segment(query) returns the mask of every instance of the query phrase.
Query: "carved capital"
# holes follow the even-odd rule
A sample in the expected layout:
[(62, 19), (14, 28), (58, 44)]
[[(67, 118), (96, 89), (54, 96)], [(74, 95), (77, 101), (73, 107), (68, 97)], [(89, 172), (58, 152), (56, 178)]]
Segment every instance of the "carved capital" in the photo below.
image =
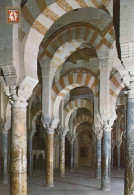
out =
[(96, 137), (101, 139), (103, 135), (103, 129), (101, 129), (97, 132), (96, 133)]
[(108, 120), (106, 121), (101, 121), (101, 124), (103, 128), (103, 130), (107, 131), (111, 131), (113, 123), (113, 121)]
[(8, 133), (8, 132), (11, 127), (11, 121), (8, 121), (4, 124), (3, 133)]
[(58, 134), (60, 138), (65, 138), (65, 137), (67, 134), (69, 130), (70, 129), (66, 129), (64, 130), (58, 130)]
[(50, 127), (49, 126), (46, 130), (47, 134), (54, 134), (54, 128)]
[(122, 77), (122, 82), (125, 84), (123, 85), (128, 87), (128, 92), (125, 92), (128, 94), (128, 98), (134, 98), (134, 75), (127, 74)]
[(29, 134), (29, 139), (33, 139), (33, 137), (36, 131), (36, 129), (33, 129)]
[(32, 90), (31, 90), (27, 87), (23, 88), (23, 89), (16, 86), (11, 86), (10, 88), (9, 86), (10, 98), (11, 101), (9, 102), (15, 107), (24, 107), (24, 109), (27, 105), (27, 101), (32, 94)]

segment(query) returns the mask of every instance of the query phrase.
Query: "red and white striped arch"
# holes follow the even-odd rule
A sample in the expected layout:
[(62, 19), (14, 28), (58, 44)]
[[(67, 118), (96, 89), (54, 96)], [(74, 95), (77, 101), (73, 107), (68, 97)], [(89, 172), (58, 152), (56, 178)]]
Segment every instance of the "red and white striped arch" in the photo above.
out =
[(80, 86), (86, 86), (90, 88), (93, 92), (95, 96), (98, 96), (99, 82), (100, 81), (91, 75), (86, 73), (82, 73), (78, 72), (80, 73), (69, 74), (62, 78), (53, 86), (52, 90), (52, 101), (54, 102), (53, 109), (53, 114), (55, 119), (58, 118), (59, 118), (59, 109), (60, 103), (63, 98), (70, 90)]
[(87, 100), (83, 98), (78, 98), (80, 99), (76, 99), (72, 101), (65, 105), (64, 110), (64, 114), (65, 118), (66, 116), (72, 109), (79, 108), (84, 108), (88, 109), (91, 113), (93, 116), (93, 103), (89, 100)]
[(89, 122), (87, 123), (92, 124), (93, 122), (93, 118), (91, 116), (84, 115), (80, 116), (79, 116), (73, 120), (73, 132), (72, 133), (74, 137), (76, 134), (76, 130), (79, 125), (85, 122)]
[[(24, 54), (24, 66), (26, 77), (23, 82), (24, 85), (27, 81), (31, 80), (32, 83), (33, 81), (33, 85), (36, 85), (38, 81), (37, 74), (37, 59), (39, 48), (40, 43), (41, 43), (48, 30), (52, 25), (55, 21), (68, 12), (69, 12), (75, 9), (86, 7), (97, 7), (97, 8), (101, 5), (107, 6), (109, 2), (109, 0), (81, 0), (57, 0), (56, 2), (42, 9), (40, 5), (41, 12), (38, 16), (37, 18), (37, 15), (35, 20), (33, 19), (31, 15), (27, 16), (28, 20), (33, 20), (29, 22), (32, 26), (30, 29), (25, 45)], [(28, 13), (28, 11), (26, 7), (22, 8)], [(39, 5), (39, 1), (37, 1), (38, 3)], [(35, 70), (33, 71), (30, 70)]]
[(93, 103), (91, 101), (83, 99), (84, 98), (79, 98), (81, 99), (75, 99), (75, 100), (68, 103), (64, 108), (64, 113), (65, 111), (64, 115), (65, 121), (64, 119), (65, 123), (65, 128), (69, 129), (69, 120), (72, 114), (75, 110), (80, 108), (84, 108), (88, 109), (91, 113), (92, 116), (93, 114)]

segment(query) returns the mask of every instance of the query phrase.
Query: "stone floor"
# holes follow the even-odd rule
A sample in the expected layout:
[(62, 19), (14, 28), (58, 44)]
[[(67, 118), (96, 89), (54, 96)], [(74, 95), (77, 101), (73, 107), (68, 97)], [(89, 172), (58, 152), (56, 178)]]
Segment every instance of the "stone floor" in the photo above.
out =
[[(59, 175), (58, 170), (55, 171), (55, 187), (51, 188), (45, 187), (45, 172), (43, 171), (35, 171), (33, 172), (33, 176), (30, 178), (28, 178), (28, 195), (123, 195), (124, 193), (124, 171), (123, 169), (117, 170), (113, 169), (112, 171), (111, 186), (111, 191), (107, 192), (101, 191), (100, 188), (100, 179), (95, 179), (95, 175), (93, 170), (89, 168), (76, 168), (73, 173), (70, 173), (69, 170), (66, 170), (66, 177), (62, 178), (61, 178), (57, 175)], [(0, 185), (0, 195), (9, 195), (9, 185)]]

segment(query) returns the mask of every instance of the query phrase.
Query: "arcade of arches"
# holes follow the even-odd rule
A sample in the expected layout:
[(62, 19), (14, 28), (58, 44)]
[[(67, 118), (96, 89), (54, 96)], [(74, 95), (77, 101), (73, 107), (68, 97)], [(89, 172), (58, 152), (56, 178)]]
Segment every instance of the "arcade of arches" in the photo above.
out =
[[(49, 187), (53, 187), (55, 183), (54, 174), (56, 168), (59, 172), (59, 177), (66, 179), (66, 170), (69, 169), (72, 174), (81, 167), (94, 170), (96, 181), (100, 181), (101, 192), (111, 190), (111, 169), (113, 168), (125, 170), (124, 182), (124, 195), (130, 195), (134, 194), (134, 94), (134, 38), (133, 34), (134, 30), (134, 3), (130, 0), (36, 0), (10, 0), (3, 0), (0, 6), (0, 75), (0, 143), (0, 180), (2, 184), (10, 184), (10, 195), (27, 195), (27, 177), (29, 178), (38, 170), (42, 170), (46, 176), (46, 181), (44, 181), (44, 186)], [(8, 6), (21, 6), (21, 20), (20, 24), (5, 24), (5, 8)]]

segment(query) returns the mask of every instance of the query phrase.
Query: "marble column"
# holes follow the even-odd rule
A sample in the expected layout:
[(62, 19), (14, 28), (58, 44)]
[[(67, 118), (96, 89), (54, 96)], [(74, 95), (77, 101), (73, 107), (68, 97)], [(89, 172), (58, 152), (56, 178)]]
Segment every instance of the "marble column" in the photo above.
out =
[(17, 86), (13, 86), (9, 88), (9, 89), (11, 101), (11, 135), (10, 139), (11, 143), (10, 158), (10, 195), (27, 195), (27, 136), (26, 119), (27, 115), (26, 114), (27, 100), (31, 95), (33, 90), (24, 86), (23, 85), (23, 89), (17, 88), (15, 87)]
[(26, 109), (27, 103), (23, 101), (15, 100), (12, 105), (12, 120), (11, 139), (11, 167), (10, 186), (10, 194), (13, 195), (26, 195), (27, 193), (27, 139), (26, 120)]
[(126, 148), (125, 171), (125, 195), (130, 195), (134, 194), (134, 93), (133, 91), (133, 96), (129, 96), (128, 94), (127, 109), (127, 121), (126, 138)]
[(8, 158), (8, 131), (4, 132), (3, 130), (2, 135), (2, 174), (1, 183), (5, 184), (8, 183), (8, 172), (7, 165), (8, 161), (7, 156)]
[(110, 189), (110, 184), (111, 168), (111, 128), (106, 126), (105, 125), (103, 131), (102, 146), (102, 152), (101, 169), (102, 167), (101, 172), (101, 189), (105, 191), (109, 191)]
[(73, 172), (74, 166), (74, 142), (72, 141), (70, 141), (70, 145), (71, 155), (70, 168), (70, 172)]
[(47, 135), (46, 139), (47, 137), (46, 157), (46, 186), (49, 187), (54, 187), (54, 130), (55, 129), (49, 128), (47, 130)]
[(78, 167), (78, 151), (79, 153), (78, 148), (78, 138), (75, 143), (75, 152), (74, 165), (76, 167)]
[(60, 135), (60, 177), (64, 177), (65, 175), (65, 135)]
[(32, 142), (33, 138), (31, 137), (29, 137), (28, 140), (28, 175), (31, 176), (32, 176), (33, 164), (32, 150)]
[(120, 145), (117, 145), (117, 169), (120, 169)]
[(96, 178), (99, 179), (101, 178), (101, 141), (102, 137), (97, 135), (96, 140), (96, 146), (97, 144), (96, 149)]
[(115, 148), (112, 148), (111, 151), (111, 168), (113, 168), (113, 149)]

